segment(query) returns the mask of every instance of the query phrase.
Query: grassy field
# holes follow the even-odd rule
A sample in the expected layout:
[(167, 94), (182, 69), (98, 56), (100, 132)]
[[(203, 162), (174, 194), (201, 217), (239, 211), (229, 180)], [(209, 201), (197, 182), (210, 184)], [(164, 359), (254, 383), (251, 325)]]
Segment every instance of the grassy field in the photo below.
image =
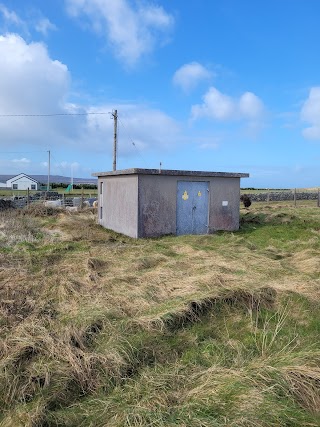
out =
[(255, 204), (248, 210), (241, 210), (241, 230), (233, 233), (223, 232), (202, 236), (171, 236), (155, 239), (134, 240), (103, 229), (96, 224), (95, 214), (91, 211), (68, 215), (52, 210), (23, 213), (0, 213), (0, 427), (80, 427), (134, 427), (297, 426), (320, 426), (320, 209), (315, 207), (292, 208), (288, 206)]

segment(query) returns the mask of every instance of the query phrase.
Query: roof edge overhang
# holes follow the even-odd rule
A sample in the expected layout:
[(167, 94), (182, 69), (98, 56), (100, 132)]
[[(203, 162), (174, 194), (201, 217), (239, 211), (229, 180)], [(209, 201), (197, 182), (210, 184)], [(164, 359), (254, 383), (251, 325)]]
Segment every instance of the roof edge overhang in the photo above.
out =
[(114, 171), (104, 172), (99, 172), (93, 173), (90, 175), (97, 177), (113, 176), (126, 175), (154, 175), (177, 176), (212, 177), (239, 178), (245, 178), (250, 177), (248, 173), (219, 172), (203, 171), (197, 171), (175, 170), (149, 169), (132, 168), (130, 169), (118, 170)]

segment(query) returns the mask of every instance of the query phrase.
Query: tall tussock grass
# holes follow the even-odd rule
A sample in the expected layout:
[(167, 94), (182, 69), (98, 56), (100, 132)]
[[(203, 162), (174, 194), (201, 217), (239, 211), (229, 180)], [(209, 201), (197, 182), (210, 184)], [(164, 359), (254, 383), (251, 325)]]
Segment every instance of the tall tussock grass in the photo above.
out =
[(314, 268), (303, 268), (296, 262), (308, 256), (315, 261), (319, 255), (320, 219), (317, 211), (310, 209), (292, 211), (287, 208), (253, 208), (250, 213), (244, 212), (241, 229), (236, 233), (220, 233), (210, 236), (165, 237), (158, 239), (134, 240), (100, 228), (91, 211), (69, 216), (60, 212), (47, 216), (45, 212), (1, 213), (0, 240), (0, 427), (107, 426), (113, 427), (146, 426), (170, 427), (239, 426), (320, 426), (320, 304), (320, 281)]
[(20, 211), (13, 210), (8, 211), (0, 211), (0, 247), (4, 249), (9, 248), (7, 249), (13, 248), (18, 244), (24, 242), (31, 243), (35, 242), (39, 239), (40, 235), (40, 228), (38, 223), (33, 217), (29, 216), (21, 215)]

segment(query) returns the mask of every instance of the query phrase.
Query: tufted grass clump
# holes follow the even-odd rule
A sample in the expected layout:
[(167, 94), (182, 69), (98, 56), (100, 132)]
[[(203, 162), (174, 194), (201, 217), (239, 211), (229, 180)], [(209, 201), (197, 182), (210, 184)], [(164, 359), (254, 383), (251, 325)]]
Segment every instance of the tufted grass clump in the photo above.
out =
[(13, 210), (8, 211), (0, 211), (0, 248), (12, 248), (21, 243), (34, 243), (42, 238), (42, 233), (39, 226), (38, 222), (30, 216), (24, 216), (19, 213), (19, 211)]

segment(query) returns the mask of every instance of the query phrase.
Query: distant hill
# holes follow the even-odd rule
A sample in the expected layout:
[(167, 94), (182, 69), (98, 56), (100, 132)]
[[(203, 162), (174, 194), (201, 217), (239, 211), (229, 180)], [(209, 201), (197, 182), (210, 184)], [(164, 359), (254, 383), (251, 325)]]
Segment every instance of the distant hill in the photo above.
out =
[[(62, 176), (58, 175), (50, 175), (50, 183), (59, 183), (70, 184), (71, 182), (71, 177)], [(76, 184), (90, 184), (97, 185), (97, 178), (77, 178), (73, 177), (73, 183)], [(37, 181), (41, 183), (46, 184), (48, 180), (48, 175), (32, 175), (26, 174)], [(9, 179), (13, 177), (19, 175), (17, 174), (12, 174), (8, 175), (0, 175), (0, 182), (5, 182)]]

